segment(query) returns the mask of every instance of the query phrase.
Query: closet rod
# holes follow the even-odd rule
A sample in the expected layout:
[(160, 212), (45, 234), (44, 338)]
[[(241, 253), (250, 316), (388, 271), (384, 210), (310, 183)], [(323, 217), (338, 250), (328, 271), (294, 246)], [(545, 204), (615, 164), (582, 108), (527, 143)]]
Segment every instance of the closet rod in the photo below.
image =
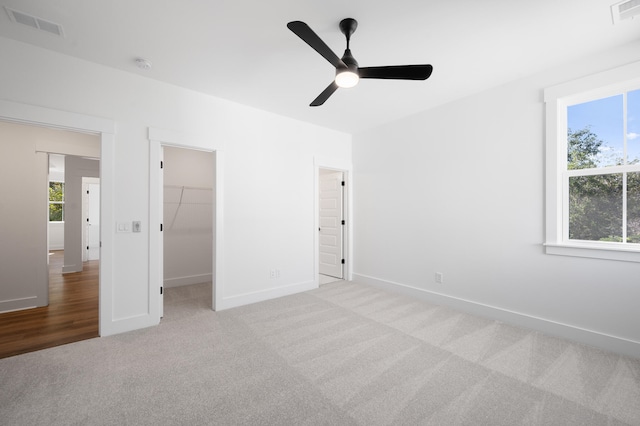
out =
[(172, 185), (164, 185), (164, 188), (179, 189), (199, 190), (208, 190), (212, 192), (213, 188), (209, 187), (200, 187), (192, 186)]

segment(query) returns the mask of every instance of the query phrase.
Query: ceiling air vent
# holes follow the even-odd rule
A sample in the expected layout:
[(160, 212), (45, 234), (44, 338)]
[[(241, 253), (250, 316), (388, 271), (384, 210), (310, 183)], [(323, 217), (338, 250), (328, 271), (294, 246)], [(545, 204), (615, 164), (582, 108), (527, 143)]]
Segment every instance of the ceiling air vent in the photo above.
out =
[(621, 21), (634, 18), (636, 15), (640, 15), (640, 0), (626, 0), (612, 5), (611, 7), (613, 22), (614, 24), (618, 24)]
[(48, 33), (63, 37), (65, 36), (61, 25), (15, 10), (4, 7), (11, 21), (28, 26), (35, 29), (44, 31)]

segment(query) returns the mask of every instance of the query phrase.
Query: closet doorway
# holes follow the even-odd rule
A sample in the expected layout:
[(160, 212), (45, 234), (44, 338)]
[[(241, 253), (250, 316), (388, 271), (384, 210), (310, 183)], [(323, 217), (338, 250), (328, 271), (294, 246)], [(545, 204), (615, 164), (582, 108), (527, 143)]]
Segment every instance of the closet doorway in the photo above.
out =
[(162, 146), (161, 158), (162, 164), (161, 174), (162, 186), (162, 281), (163, 289), (160, 307), (160, 316), (166, 319), (183, 317), (203, 309), (213, 310), (215, 218), (215, 152), (171, 146)]

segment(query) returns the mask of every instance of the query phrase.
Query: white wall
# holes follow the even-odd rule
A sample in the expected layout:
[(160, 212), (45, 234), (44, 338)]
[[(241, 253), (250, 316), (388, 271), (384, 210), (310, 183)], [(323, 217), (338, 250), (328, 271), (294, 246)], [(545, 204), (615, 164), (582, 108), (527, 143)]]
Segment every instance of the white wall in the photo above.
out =
[(96, 178), (100, 177), (100, 164), (99, 160), (91, 159), (68, 155), (65, 158), (65, 216), (64, 239), (64, 264), (62, 268), (62, 273), (79, 272), (83, 270), (83, 252), (84, 254), (83, 229), (86, 224), (86, 218), (83, 219), (82, 210), (83, 199), (82, 188), (82, 177), (89, 177)]
[(164, 288), (212, 281), (213, 267), (213, 215), (215, 203), (214, 193), (215, 173), (213, 152), (208, 152), (171, 147), (165, 147), (163, 156), (164, 164), (163, 174), (164, 186), (164, 229), (163, 233), (164, 281)]
[(64, 222), (49, 222), (48, 226), (49, 238), (49, 250), (64, 250)]
[(0, 181), (4, 182), (0, 206), (0, 312), (47, 305), (48, 264), (47, 230), (48, 218), (48, 165), (46, 152), (53, 152), (89, 156), (99, 154), (99, 145), (95, 136), (28, 126), (0, 121), (0, 157), (4, 160), (0, 172)]
[[(402, 289), (420, 297), (615, 350), (640, 356), (640, 264), (546, 255), (543, 251), (544, 223), (544, 120), (543, 89), (548, 86), (640, 59), (640, 43), (627, 46), (445, 105), (401, 121), (354, 136), (355, 279)], [(444, 273), (444, 284), (435, 284), (435, 272)]]
[[(225, 279), (217, 284), (221, 308), (268, 298), (312, 287), (314, 283), (314, 156), (351, 161), (351, 136), (145, 78), (54, 53), (0, 37), (0, 74), (4, 77), (0, 90), (0, 99), (115, 120), (117, 130), (113, 150), (113, 206), (109, 206), (116, 222), (142, 221), (142, 233), (116, 233), (114, 224), (111, 279), (113, 303), (104, 309), (107, 320), (101, 322), (101, 334), (108, 334), (154, 324), (159, 319), (150, 314), (149, 265), (149, 152), (148, 128), (168, 129), (178, 133), (195, 135), (210, 142), (211, 147), (223, 153), (224, 213), (224, 240), (220, 247)], [(283, 272), (278, 280), (268, 279), (269, 267), (277, 267)], [(132, 73), (138, 71), (132, 63)]]

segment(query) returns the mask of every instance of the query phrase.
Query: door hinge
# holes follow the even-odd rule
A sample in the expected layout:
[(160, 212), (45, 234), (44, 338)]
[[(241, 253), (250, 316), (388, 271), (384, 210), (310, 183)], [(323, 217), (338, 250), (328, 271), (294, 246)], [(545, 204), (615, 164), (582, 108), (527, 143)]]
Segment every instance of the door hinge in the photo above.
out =
[(163, 169), (163, 161), (160, 161), (160, 168)]
[(160, 289), (160, 293), (162, 296), (163, 292), (163, 288), (161, 285)]
[(160, 224), (160, 230), (162, 233), (163, 229), (163, 224)]
[(345, 220), (342, 220), (341, 223), (343, 225), (345, 225)]
[(345, 181), (342, 181), (341, 184), (341, 186), (345, 186)]
[(345, 264), (345, 259), (342, 259), (341, 262), (341, 264)]
[(89, 246), (87, 246), (86, 249), (89, 250)]
[(89, 190), (87, 190), (86, 193), (89, 194)]

